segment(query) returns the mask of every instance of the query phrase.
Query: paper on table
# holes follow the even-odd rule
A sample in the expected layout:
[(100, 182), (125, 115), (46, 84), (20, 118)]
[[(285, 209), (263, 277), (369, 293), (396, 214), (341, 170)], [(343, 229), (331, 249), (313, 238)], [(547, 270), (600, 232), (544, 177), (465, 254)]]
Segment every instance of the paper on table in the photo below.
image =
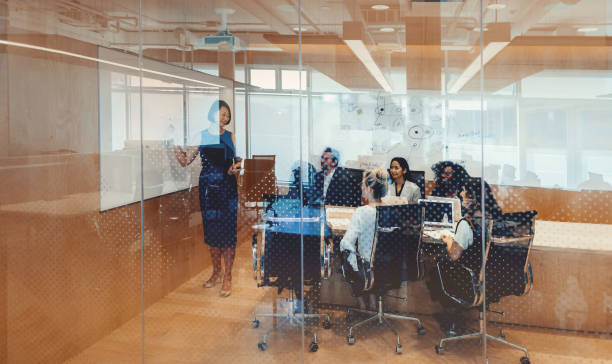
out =
[(350, 225), (350, 219), (344, 218), (329, 218), (327, 219), (330, 224), (334, 226), (346, 226)]
[(454, 238), (454, 234), (453, 231), (449, 230), (439, 229), (441, 230), (425, 230), (423, 233), (428, 236), (434, 239), (441, 240), (441, 236), (444, 235), (450, 236), (450, 237)]
[(355, 208), (336, 207), (325, 207), (329, 215), (330, 212), (337, 213), (346, 213), (350, 214), (354, 213), (355, 209)]

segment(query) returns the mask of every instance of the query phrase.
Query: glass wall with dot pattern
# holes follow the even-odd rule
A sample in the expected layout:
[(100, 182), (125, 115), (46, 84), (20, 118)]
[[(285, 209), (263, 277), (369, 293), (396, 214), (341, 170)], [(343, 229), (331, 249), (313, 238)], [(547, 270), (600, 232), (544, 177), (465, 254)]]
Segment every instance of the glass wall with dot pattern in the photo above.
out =
[[(138, 1), (35, 1), (9, 0), (0, 2), (0, 191), (0, 363), (98, 362), (109, 352), (99, 341), (122, 325), (131, 325), (136, 327), (109, 361), (137, 362), (142, 359), (142, 337), (140, 328), (142, 319), (142, 265), (140, 164), (141, 138), (137, 131), (141, 116), (124, 108), (122, 113), (110, 115), (100, 107), (101, 103), (120, 105), (141, 103), (137, 56), (133, 53), (130, 59), (110, 59), (99, 54), (103, 48), (114, 47), (124, 56), (129, 49), (125, 43), (117, 42), (116, 34), (129, 33), (138, 38)], [(113, 131), (117, 143), (108, 144), (99, 137), (111, 129), (100, 130), (101, 125), (118, 126)], [(112, 159), (115, 167), (101, 179), (102, 165)], [(104, 201), (119, 200), (125, 201), (121, 205)], [(100, 93), (100, 85), (104, 85), (106, 93)], [(136, 129), (126, 127), (129, 121)], [(100, 156), (108, 152), (108, 160)]]
[(0, 0), (0, 362), (293, 362), (392, 361), (479, 363), (544, 363), (607, 362), (612, 355), (612, 301), (610, 265), (610, 194), (612, 189), (608, 18), (612, 10), (610, 0), (465, 0), (461, 1), (359, 0), (111, 0)]

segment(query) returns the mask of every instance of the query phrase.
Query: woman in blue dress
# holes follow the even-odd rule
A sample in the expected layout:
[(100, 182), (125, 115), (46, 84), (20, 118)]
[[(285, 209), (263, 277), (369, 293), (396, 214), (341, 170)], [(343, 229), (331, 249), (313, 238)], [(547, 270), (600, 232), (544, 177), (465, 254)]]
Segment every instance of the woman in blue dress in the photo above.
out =
[[(231, 113), (229, 105), (223, 100), (214, 101), (207, 116), (212, 125), (200, 133), (199, 144), (188, 147), (184, 152), (179, 146), (175, 146), (175, 153), (181, 166), (188, 166), (199, 154), (201, 158), (202, 168), (199, 178), (199, 196), (203, 225), (205, 243), (209, 245), (213, 266), (213, 274), (203, 285), (206, 289), (213, 287), (222, 280), (221, 297), (228, 297), (231, 292), (231, 272), (234, 259), (237, 235), (237, 188), (236, 175), (239, 171), (240, 158), (235, 156), (235, 140), (233, 134), (224, 128), (231, 122)], [(222, 256), (225, 268), (222, 273), (221, 264)]]

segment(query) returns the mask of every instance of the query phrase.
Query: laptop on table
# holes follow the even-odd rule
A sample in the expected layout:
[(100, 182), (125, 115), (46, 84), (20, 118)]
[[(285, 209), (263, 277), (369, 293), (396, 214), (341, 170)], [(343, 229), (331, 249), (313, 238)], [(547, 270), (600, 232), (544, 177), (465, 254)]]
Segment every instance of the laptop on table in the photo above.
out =
[(445, 235), (454, 236), (453, 225), (454, 227), (454, 205), (453, 201), (441, 201), (421, 199), (417, 201), (420, 205), (425, 207), (424, 228), (424, 233), (433, 238), (439, 240), (441, 235)]

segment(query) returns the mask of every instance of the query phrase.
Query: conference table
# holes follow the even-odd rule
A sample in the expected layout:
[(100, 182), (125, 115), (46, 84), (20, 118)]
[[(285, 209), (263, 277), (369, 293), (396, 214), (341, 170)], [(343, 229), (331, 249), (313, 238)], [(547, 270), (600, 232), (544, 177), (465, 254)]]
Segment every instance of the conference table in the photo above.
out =
[[(497, 321), (521, 325), (581, 331), (592, 331), (612, 334), (612, 270), (608, 268), (612, 265), (612, 225), (539, 220), (535, 220), (535, 234), (529, 259), (534, 275), (534, 285), (530, 293), (522, 297), (509, 296), (496, 303), (492, 309), (506, 312), (503, 317), (496, 315), (492, 317)], [(391, 309), (399, 311), (427, 314), (432, 314), (439, 311), (440, 307), (437, 302), (432, 301), (424, 281), (404, 283), (395, 295), (407, 297), (406, 301), (390, 300)], [(337, 305), (355, 305), (357, 301), (352, 297), (349, 285), (337, 274), (321, 284), (321, 302)], [(327, 223), (336, 241), (347, 231), (355, 207), (326, 206)], [(444, 252), (444, 243), (425, 236), (423, 240), (426, 255), (433, 255)], [(493, 244), (515, 244), (517, 239), (493, 237)]]

